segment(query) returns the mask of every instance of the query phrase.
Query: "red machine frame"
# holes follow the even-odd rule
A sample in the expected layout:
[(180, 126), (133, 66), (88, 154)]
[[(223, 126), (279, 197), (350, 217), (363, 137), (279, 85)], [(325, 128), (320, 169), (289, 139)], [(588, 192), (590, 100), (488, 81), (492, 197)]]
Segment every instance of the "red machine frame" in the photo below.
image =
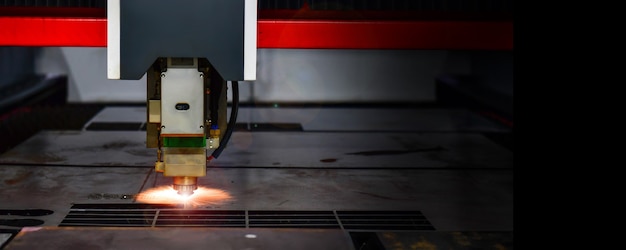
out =
[[(513, 21), (465, 20), (410, 20), (402, 16), (415, 17), (411, 13), (401, 12), (389, 14), (384, 12), (361, 12), (359, 18), (345, 18), (347, 11), (316, 11), (305, 8), (297, 10), (259, 11), (257, 48), (315, 49), (439, 49), (462, 50), (513, 50)], [(106, 14), (104, 9), (86, 8), (52, 8), (6, 7), (0, 9), (0, 46), (57, 46), (106, 47)]]

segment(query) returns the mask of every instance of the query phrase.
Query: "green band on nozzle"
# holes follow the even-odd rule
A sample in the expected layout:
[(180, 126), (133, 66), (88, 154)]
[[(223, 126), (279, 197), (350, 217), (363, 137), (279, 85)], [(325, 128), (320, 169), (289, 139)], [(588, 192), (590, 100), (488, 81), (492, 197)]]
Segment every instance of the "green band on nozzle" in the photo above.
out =
[(164, 138), (163, 139), (163, 146), (166, 147), (206, 147), (206, 139), (203, 137), (166, 137)]

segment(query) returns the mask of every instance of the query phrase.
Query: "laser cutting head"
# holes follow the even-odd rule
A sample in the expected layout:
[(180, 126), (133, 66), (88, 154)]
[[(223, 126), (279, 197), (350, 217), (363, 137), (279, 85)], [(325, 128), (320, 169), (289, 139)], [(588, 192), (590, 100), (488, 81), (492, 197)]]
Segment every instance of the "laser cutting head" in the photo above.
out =
[(186, 177), (174, 177), (173, 180), (174, 180), (173, 187), (177, 192), (179, 195), (188, 196), (192, 195), (197, 188), (198, 188), (197, 181), (197, 177), (190, 177), (184, 176)]
[[(157, 149), (157, 159), (155, 163), (155, 171), (173, 179), (173, 187), (180, 195), (191, 195), (198, 187), (196, 178), (206, 176), (207, 155), (224, 149), (229, 137), (223, 135), (232, 132), (226, 125), (227, 113), (226, 81), (256, 80), (257, 0), (210, 0), (181, 2), (174, 0), (155, 1), (143, 0), (132, 1), (108, 0), (107, 5), (107, 78), (113, 79), (139, 80), (145, 72), (147, 80), (147, 102), (146, 147)], [(146, 4), (150, 4), (150, 11), (145, 11)]]

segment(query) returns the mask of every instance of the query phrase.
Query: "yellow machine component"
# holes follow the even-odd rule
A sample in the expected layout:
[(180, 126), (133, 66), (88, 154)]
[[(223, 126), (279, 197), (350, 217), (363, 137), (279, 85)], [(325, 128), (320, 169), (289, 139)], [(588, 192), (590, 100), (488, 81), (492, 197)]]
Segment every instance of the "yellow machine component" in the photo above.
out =
[(161, 122), (161, 101), (159, 100), (148, 100), (148, 123), (153, 123), (160, 124)]
[(219, 137), (220, 135), (220, 129), (211, 129), (209, 132), (210, 137)]
[(164, 148), (163, 150), (164, 156), (163, 161), (165, 165), (163, 175), (168, 177), (183, 176), (201, 177), (206, 175), (206, 152), (205, 148)]
[(209, 132), (209, 137), (207, 140), (207, 148), (210, 149), (215, 149), (218, 147), (219, 147), (220, 142), (220, 138), (221, 134), (220, 129), (210, 129)]

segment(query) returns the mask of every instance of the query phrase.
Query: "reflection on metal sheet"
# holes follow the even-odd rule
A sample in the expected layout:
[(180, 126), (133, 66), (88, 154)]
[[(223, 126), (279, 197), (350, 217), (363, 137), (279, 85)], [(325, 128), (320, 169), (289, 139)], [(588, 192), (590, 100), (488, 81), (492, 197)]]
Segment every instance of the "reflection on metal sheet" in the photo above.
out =
[(9, 240), (10, 237), (11, 239), (12, 234), (8, 233), (0, 233), (0, 247), (4, 245), (3, 244)]

